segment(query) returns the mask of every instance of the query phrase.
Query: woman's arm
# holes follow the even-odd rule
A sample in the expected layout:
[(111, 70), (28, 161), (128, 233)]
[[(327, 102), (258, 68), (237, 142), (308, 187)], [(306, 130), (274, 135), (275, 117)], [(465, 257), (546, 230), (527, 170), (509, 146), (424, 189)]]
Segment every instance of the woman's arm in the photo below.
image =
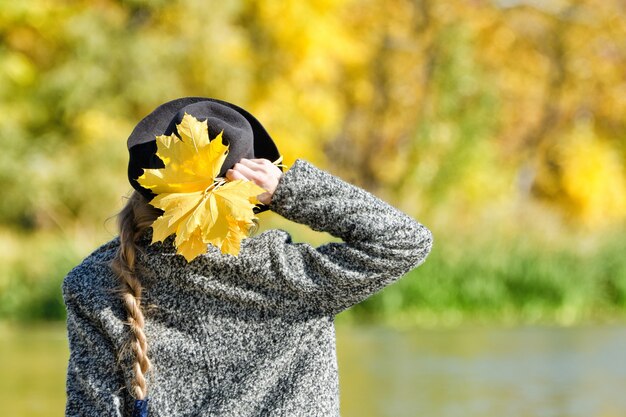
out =
[(267, 247), (262, 247), (262, 242), (251, 239), (248, 245), (251, 252), (256, 251), (260, 255), (249, 257), (246, 267), (250, 279), (259, 278), (270, 281), (270, 285), (304, 301), (316, 309), (328, 314), (336, 314), (349, 307), (360, 302), (398, 279), (424, 261), (432, 246), (432, 235), (428, 229), (409, 216), (368, 192), (316, 167), (306, 160), (297, 159), (290, 169), (282, 175), (271, 198), (270, 209), (288, 219), (309, 226), (313, 230), (327, 232), (342, 239), (342, 243), (329, 243), (316, 248), (306, 243), (293, 243), (286, 232), (283, 239), (276, 239)]
[(63, 295), (67, 312), (67, 328), (70, 352), (70, 356), (67, 371), (66, 390), (67, 398), (65, 416), (120, 417), (124, 415), (124, 381), (115, 367), (116, 357), (114, 347), (97, 320), (89, 316), (89, 299), (83, 297), (71, 272), (63, 283)]

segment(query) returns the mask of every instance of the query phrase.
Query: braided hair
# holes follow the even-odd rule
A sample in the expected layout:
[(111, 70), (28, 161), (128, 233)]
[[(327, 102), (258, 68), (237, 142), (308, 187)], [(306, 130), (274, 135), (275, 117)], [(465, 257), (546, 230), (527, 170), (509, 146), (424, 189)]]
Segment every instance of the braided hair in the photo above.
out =
[(162, 211), (149, 205), (146, 199), (137, 191), (133, 191), (125, 206), (118, 215), (118, 223), (120, 242), (119, 248), (111, 262), (111, 267), (119, 281), (119, 287), (117, 292), (121, 299), (127, 314), (130, 331), (129, 344), (133, 354), (133, 367), (132, 394), (137, 400), (144, 400), (147, 396), (146, 374), (151, 368), (151, 363), (148, 354), (148, 345), (144, 330), (144, 314), (141, 303), (142, 287), (140, 279), (137, 273), (136, 259), (137, 247), (136, 242), (152, 224)]
[[(163, 211), (150, 205), (147, 199), (135, 190), (130, 196), (126, 204), (117, 217), (119, 232), (120, 244), (110, 265), (119, 282), (119, 286), (114, 291), (121, 299), (127, 314), (127, 324), (130, 328), (129, 339), (119, 353), (120, 358), (126, 350), (132, 351), (133, 361), (133, 378), (131, 384), (131, 393), (135, 400), (143, 401), (147, 399), (148, 390), (146, 375), (152, 368), (151, 362), (148, 355), (148, 345), (146, 336), (144, 332), (144, 308), (141, 297), (142, 293), (142, 287), (139, 273), (141, 265), (136, 262), (136, 255), (139, 249), (136, 243), (152, 225), (155, 219), (161, 215)], [(258, 219), (254, 218), (252, 226), (249, 230), (248, 236), (253, 235), (258, 230), (259, 224)]]

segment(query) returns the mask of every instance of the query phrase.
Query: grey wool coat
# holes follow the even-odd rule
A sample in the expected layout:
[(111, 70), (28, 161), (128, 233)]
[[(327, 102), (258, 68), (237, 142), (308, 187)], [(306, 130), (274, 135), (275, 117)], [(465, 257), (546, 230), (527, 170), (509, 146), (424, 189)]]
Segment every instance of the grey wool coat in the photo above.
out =
[[(318, 246), (293, 242), (289, 233), (280, 229), (272, 229), (243, 240), (238, 257), (223, 254), (214, 246), (205, 254), (188, 263), (175, 252), (172, 237), (150, 246), (151, 228), (139, 242), (143, 306), (147, 306), (144, 328), (153, 369), (148, 375), (149, 417), (203, 416), (238, 417), (267, 416), (339, 416), (339, 395), (334, 316), (391, 284), (424, 261), (431, 248), (432, 238), (430, 231), (414, 219), (368, 192), (316, 167), (305, 159), (297, 159), (281, 178), (271, 200), (270, 209), (287, 219), (343, 239)], [(67, 275), (61, 287), (67, 311), (67, 328), (70, 350), (66, 389), (67, 393), (66, 416), (129, 416), (134, 402), (129, 390), (132, 371), (130, 358), (117, 360), (116, 353), (128, 337), (125, 311), (117, 296), (111, 292), (118, 284), (108, 265), (120, 242), (117, 237), (97, 249)]]

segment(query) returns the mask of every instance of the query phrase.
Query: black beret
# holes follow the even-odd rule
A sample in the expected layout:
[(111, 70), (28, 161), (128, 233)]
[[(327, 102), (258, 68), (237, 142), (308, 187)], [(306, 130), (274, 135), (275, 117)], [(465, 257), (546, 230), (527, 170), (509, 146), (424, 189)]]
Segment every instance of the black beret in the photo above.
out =
[[(139, 122), (130, 135), (127, 142), (129, 153), (128, 177), (131, 185), (149, 201), (156, 196), (152, 191), (143, 187), (136, 180), (142, 175), (145, 169), (158, 169), (164, 167), (164, 163), (156, 154), (157, 150), (156, 137), (162, 135), (177, 134), (176, 125), (180, 123), (185, 113), (189, 114), (201, 121), (208, 120), (209, 137), (213, 138), (223, 131), (223, 141), (229, 145), (229, 152), (218, 176), (225, 176), (226, 171), (242, 158), (263, 158), (274, 161), (280, 157), (277, 147), (266, 130), (257, 119), (245, 110), (233, 104), (216, 99), (199, 97), (185, 97), (162, 104)], [(255, 214), (268, 210), (268, 206), (261, 204), (254, 208)]]

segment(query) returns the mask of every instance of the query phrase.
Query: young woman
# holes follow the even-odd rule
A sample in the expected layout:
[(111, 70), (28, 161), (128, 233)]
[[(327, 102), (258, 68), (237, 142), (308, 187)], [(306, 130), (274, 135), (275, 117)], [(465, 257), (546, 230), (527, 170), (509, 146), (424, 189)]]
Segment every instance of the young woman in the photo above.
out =
[[(245, 110), (224, 101), (193, 97), (166, 102), (141, 121), (129, 137), (129, 180), (135, 190), (119, 215), (119, 236), (97, 249), (69, 273), (63, 284), (70, 352), (67, 380), (66, 416), (326, 416), (339, 416), (339, 393), (333, 317), (392, 283), (423, 262), (431, 249), (432, 237), (429, 230), (409, 216), (366, 191), (320, 169), (304, 159), (297, 159), (285, 173), (274, 162), (279, 156), (276, 146), (258, 121)], [(343, 239), (316, 247), (306, 243), (294, 243), (288, 232), (275, 228), (251, 237), (252, 222), (235, 223), (235, 214), (244, 212), (235, 204), (210, 205), (209, 191), (235, 184), (260, 186), (254, 213), (271, 210), (287, 219)], [(166, 147), (180, 144), (171, 134), (176, 134), (189, 146), (188, 137), (202, 133), (193, 126), (183, 132), (186, 114), (205, 122), (212, 145), (219, 136), (228, 143), (227, 155), (211, 185), (198, 195), (161, 173), (168, 169), (190, 176), (185, 164), (189, 161), (200, 167), (204, 160)], [(192, 227), (213, 222), (216, 212), (228, 219), (228, 227), (217, 226), (191, 233), (173, 223), (186, 210), (184, 200), (167, 200), (171, 198), (205, 198), (207, 210), (185, 212)], [(232, 244), (230, 226), (239, 225), (248, 237)], [(165, 193), (166, 186), (188, 194)], [(196, 183), (195, 178), (184, 177), (183, 184)], [(201, 247), (189, 243), (195, 235)]]

